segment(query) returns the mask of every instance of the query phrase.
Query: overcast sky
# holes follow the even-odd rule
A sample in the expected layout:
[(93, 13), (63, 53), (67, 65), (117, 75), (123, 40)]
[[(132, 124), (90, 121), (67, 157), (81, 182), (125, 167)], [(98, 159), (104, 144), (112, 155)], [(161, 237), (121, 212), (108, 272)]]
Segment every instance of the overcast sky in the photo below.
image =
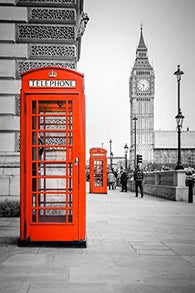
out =
[(175, 116), (177, 112), (177, 85), (176, 78), (173, 74), (179, 63), (184, 73), (181, 82), (181, 106), (182, 112), (185, 117), (184, 124), (184, 129), (195, 130), (195, 60), (194, 56), (195, 52), (195, 0), (189, 0), (122, 0), (118, 1), (112, 0), (84, 0), (84, 10), (90, 18), (82, 40), (81, 49), (81, 58), (78, 64), (78, 71), (83, 72), (85, 76), (86, 114), (87, 146), (87, 156), (91, 147), (100, 147), (103, 143), (109, 154), (109, 140), (113, 139), (112, 148), (114, 156), (123, 156), (125, 142), (129, 147), (130, 135), (130, 128), (129, 117), (130, 113), (129, 94), (129, 76), (135, 60), (136, 50), (140, 36), (140, 24), (143, 23), (143, 31), (144, 39), (148, 49), (149, 60), (155, 71), (155, 81), (154, 124), (155, 130), (176, 130)]

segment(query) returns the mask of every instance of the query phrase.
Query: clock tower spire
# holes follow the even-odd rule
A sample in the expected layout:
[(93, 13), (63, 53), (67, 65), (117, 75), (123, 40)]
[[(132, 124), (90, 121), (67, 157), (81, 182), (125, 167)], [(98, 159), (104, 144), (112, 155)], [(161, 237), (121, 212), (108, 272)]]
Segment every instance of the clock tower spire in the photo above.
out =
[[(153, 163), (154, 141), (154, 80), (155, 78), (153, 69), (149, 62), (148, 57), (148, 50), (145, 43), (143, 35), (143, 27), (141, 23), (141, 27), (139, 43), (136, 52), (136, 57), (134, 65), (130, 75), (129, 84), (130, 110), (130, 164), (131, 168), (134, 168), (136, 154), (142, 155), (144, 165), (147, 165), (149, 163)], [(133, 119), (136, 115), (137, 120)], [(136, 128), (134, 124), (134, 123), (136, 123)]]
[(137, 50), (136, 51), (136, 59), (139, 58), (143, 58), (147, 57), (147, 48), (144, 41), (143, 34), (143, 26), (141, 23), (141, 29), (140, 38)]

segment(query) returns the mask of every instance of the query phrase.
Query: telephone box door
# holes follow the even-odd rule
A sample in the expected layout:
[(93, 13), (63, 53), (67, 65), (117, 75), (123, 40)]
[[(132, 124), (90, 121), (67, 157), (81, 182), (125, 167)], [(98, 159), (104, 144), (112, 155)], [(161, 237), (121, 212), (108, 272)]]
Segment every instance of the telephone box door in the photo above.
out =
[(64, 93), (63, 95), (56, 93), (50, 93), (32, 94), (25, 94), (25, 124), (21, 125), (25, 135), (21, 133), (23, 139), (22, 146), (22, 161), (25, 161), (24, 168), (25, 172), (21, 179), (22, 195), (21, 236), (21, 240), (38, 241), (76, 241), (85, 239), (85, 222), (84, 217), (85, 209), (85, 205), (83, 196), (85, 191), (81, 183), (79, 187), (81, 170), (79, 168), (79, 164), (83, 162), (84, 150), (80, 149), (81, 145), (81, 128), (80, 124), (85, 123), (80, 120), (78, 113), (81, 111), (78, 101), (79, 95)]
[(91, 149), (90, 150), (90, 193), (107, 193), (107, 163), (106, 150), (101, 148), (93, 148)]

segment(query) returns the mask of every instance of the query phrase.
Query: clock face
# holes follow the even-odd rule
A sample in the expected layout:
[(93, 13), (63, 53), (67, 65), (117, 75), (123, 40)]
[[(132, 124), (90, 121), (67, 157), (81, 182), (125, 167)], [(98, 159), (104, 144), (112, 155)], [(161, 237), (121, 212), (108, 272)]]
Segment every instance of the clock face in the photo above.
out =
[(138, 85), (137, 85), (139, 90), (142, 91), (147, 91), (149, 88), (149, 83), (146, 79), (142, 79), (138, 81)]

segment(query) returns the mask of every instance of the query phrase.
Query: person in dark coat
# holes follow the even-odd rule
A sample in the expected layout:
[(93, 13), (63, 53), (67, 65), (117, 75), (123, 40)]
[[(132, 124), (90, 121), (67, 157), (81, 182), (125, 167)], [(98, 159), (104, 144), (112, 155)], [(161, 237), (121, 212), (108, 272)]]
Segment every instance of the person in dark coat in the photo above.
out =
[(121, 183), (122, 187), (121, 192), (125, 191), (126, 193), (127, 191), (127, 184), (128, 176), (126, 170), (124, 170), (121, 176)]
[(144, 176), (143, 171), (140, 167), (138, 164), (134, 172), (135, 188), (136, 195), (134, 196), (138, 197), (138, 187), (139, 187), (141, 195), (141, 198), (143, 198), (143, 184), (142, 186), (143, 178)]

